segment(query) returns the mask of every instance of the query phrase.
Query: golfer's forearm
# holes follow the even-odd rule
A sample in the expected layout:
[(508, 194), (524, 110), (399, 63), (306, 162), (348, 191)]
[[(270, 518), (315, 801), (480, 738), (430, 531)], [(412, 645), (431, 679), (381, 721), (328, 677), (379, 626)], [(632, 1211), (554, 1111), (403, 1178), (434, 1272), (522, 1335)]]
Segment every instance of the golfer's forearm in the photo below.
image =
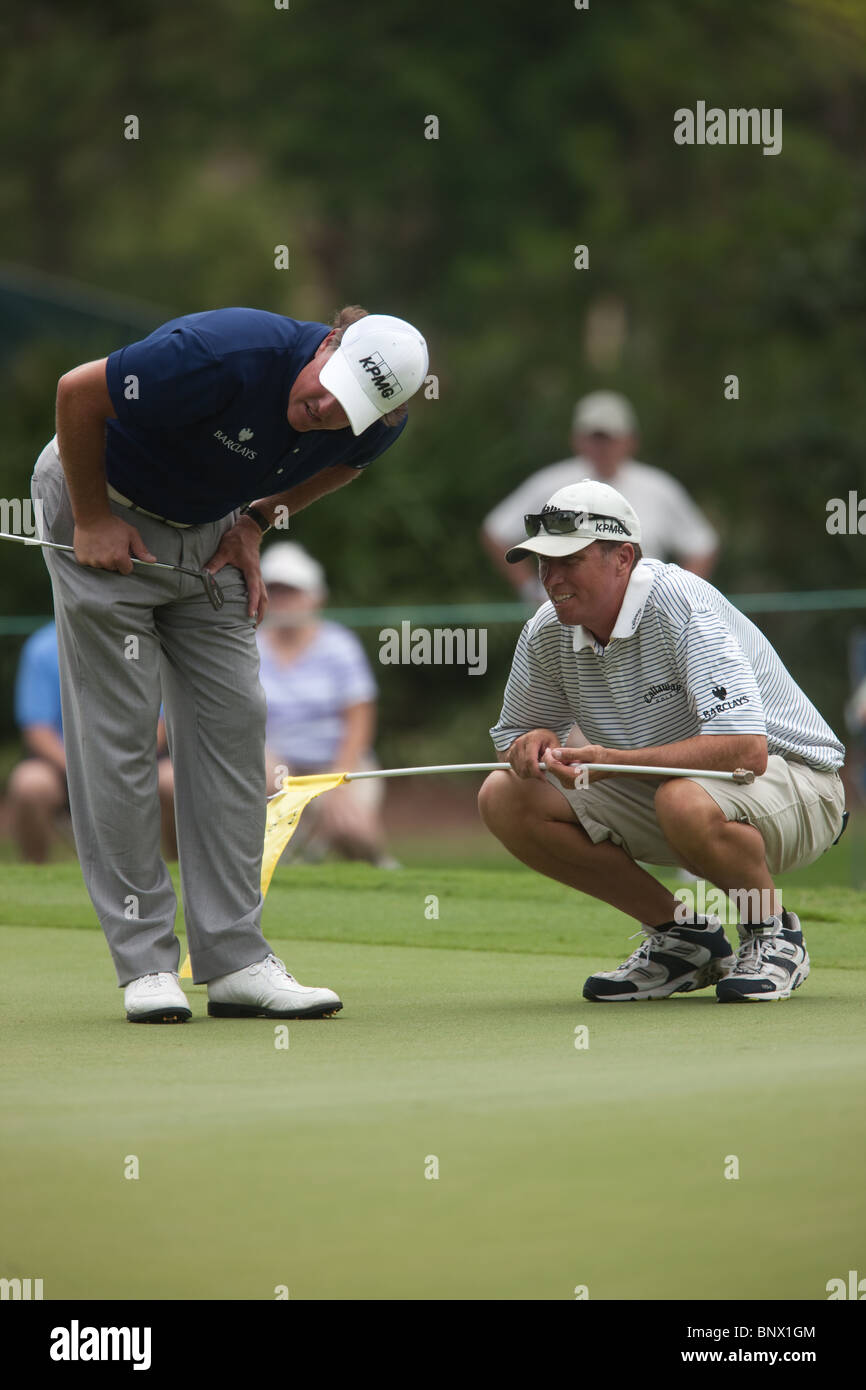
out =
[(701, 735), (669, 744), (628, 750), (608, 749), (605, 761), (637, 766), (641, 765), (728, 771), (743, 767), (760, 775), (767, 769), (767, 741), (763, 735), (744, 735)]
[(105, 421), (115, 415), (105, 380), (105, 365), (103, 361), (84, 365), (63, 376), (58, 383), (56, 406), (56, 423), (57, 443), (70, 497), (74, 519), (77, 525), (90, 525), (111, 517), (106, 486), (105, 467)]
[[(266, 518), (270, 524), (274, 525), (276, 519), (285, 515), (291, 517), (323, 496), (338, 489), (355, 480), (359, 475), (360, 470), (343, 465), (335, 465), (325, 469), (311, 478), (282, 493), (258, 500), (253, 504)], [(285, 508), (285, 512), (278, 511), (279, 508)]]

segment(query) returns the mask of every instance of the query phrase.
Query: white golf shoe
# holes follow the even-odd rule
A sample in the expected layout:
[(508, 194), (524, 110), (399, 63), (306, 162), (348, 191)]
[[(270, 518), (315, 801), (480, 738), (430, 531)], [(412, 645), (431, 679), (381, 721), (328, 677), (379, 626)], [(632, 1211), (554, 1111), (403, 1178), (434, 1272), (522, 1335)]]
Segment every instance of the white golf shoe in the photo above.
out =
[(176, 973), (160, 972), (147, 974), (132, 981), (125, 986), (124, 999), (127, 1021), (139, 1023), (167, 1023), (184, 1022), (191, 1017), (191, 1010), (186, 997), (180, 987)]
[(288, 971), (284, 963), (272, 954), (263, 960), (208, 982), (208, 1014), (213, 1017), (319, 1018), (332, 1016), (342, 1009), (342, 1000), (330, 989), (301, 986)]

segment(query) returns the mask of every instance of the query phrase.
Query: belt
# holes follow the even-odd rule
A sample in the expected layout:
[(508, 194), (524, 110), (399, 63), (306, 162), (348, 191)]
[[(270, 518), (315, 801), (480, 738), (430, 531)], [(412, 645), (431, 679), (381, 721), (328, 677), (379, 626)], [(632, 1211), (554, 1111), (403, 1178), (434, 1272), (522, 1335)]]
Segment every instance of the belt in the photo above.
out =
[[(107, 491), (110, 498), (116, 502), (134, 511), (138, 511), (147, 516), (179, 529), (190, 529), (197, 523), (183, 523), (161, 516), (141, 507), (115, 489), (107, 483)], [(50, 440), (50, 444), (58, 458), (60, 458), (56, 435)]]
[(108, 483), (107, 488), (109, 498), (133, 511), (137, 511), (151, 518), (162, 522), (178, 529), (189, 529), (197, 523), (182, 523), (154, 513), (140, 506), (120, 493)]

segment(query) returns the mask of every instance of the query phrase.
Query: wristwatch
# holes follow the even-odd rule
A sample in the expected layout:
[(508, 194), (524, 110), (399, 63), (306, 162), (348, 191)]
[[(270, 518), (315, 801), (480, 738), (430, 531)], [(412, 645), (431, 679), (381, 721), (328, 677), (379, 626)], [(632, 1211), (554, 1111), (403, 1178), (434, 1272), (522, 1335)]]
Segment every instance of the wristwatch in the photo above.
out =
[(264, 514), (258, 508), (251, 504), (241, 507), (240, 515), (246, 515), (251, 517), (259, 527), (264, 535), (271, 527)]

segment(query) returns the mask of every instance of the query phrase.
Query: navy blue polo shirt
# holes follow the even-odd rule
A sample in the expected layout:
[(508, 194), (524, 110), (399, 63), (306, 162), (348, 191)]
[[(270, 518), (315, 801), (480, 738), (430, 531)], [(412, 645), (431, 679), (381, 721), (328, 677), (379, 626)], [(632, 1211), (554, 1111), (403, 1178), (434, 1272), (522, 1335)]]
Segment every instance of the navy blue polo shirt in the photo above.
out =
[(185, 315), (167, 322), (146, 338), (113, 352), (107, 359), (107, 385), (117, 418), (107, 421), (106, 474), (109, 484), (145, 509), (179, 522), (200, 523), (217, 520), (246, 502), (280, 493), (337, 463), (363, 469), (397, 440), (406, 421), (393, 428), (377, 421), (357, 437), (350, 430), (295, 432), (286, 415), (291, 386), (330, 330), (326, 324), (295, 320), (269, 312), (240, 307)]

